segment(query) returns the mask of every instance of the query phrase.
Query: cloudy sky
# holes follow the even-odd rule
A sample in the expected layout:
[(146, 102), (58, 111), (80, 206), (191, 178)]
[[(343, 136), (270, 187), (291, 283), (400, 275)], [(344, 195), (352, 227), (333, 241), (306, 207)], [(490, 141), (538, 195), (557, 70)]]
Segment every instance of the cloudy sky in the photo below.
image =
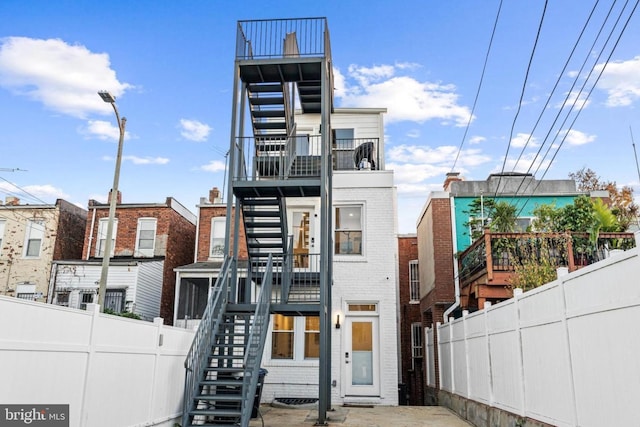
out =
[(192, 211), (213, 186), (223, 187), (229, 137), (236, 21), (250, 19), (327, 16), (334, 63), (336, 107), (385, 107), (386, 168), (394, 170), (399, 202), (399, 232), (414, 233), (417, 216), (431, 191), (441, 190), (446, 172), (459, 171), (466, 179), (485, 180), (491, 172), (531, 172), (539, 179), (563, 178), (585, 166), (595, 170), (603, 179), (640, 189), (632, 139), (634, 132), (640, 137), (640, 119), (636, 110), (640, 93), (640, 21), (634, 8), (638, 1), (532, 0), (377, 1), (270, 2), (260, 1), (222, 2), (88, 1), (3, 0), (0, 4), (0, 129), (0, 197), (17, 196), (27, 203), (52, 203), (59, 197), (85, 207), (89, 198), (105, 202), (112, 182), (118, 134), (113, 109), (99, 98), (96, 91), (107, 90), (116, 96), (120, 114), (128, 119), (120, 183), (124, 202), (161, 202), (171, 195)]

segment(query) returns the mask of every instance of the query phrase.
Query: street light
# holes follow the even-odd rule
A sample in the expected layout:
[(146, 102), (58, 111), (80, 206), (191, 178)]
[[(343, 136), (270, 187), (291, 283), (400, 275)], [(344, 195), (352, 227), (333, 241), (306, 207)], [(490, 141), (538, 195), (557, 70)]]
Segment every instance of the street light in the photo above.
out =
[(109, 215), (103, 257), (101, 274), (99, 283), (98, 302), (101, 312), (104, 312), (104, 305), (106, 290), (107, 280), (113, 242), (113, 228), (115, 217), (115, 212), (117, 201), (118, 187), (124, 135), (125, 133), (126, 117), (120, 118), (115, 101), (115, 97), (106, 91), (99, 91), (98, 93), (104, 102), (110, 103), (114, 110), (119, 129), (119, 138), (113, 184), (110, 196)]

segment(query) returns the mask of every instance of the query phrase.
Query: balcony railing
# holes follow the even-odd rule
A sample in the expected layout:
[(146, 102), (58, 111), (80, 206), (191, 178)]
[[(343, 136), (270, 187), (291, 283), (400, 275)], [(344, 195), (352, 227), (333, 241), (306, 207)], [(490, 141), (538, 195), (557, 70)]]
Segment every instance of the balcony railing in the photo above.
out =
[[(236, 150), (240, 155), (240, 160), (232, 172), (233, 180), (287, 179), (291, 178), (320, 177), (321, 168), (321, 135), (297, 135), (285, 138), (262, 136), (237, 138)], [(380, 169), (379, 138), (352, 138), (350, 139), (335, 139), (333, 145), (333, 170), (376, 170)]]
[(236, 43), (236, 59), (257, 59), (280, 58), (285, 57), (285, 40), (288, 34), (295, 34), (298, 49), (296, 56), (305, 57), (331, 57), (331, 53), (329, 41), (329, 32), (326, 18), (302, 18), (300, 19), (277, 19), (261, 20), (239, 21), (238, 25)]
[[(319, 300), (320, 254), (297, 253), (295, 252), (284, 257), (281, 255), (274, 256), (274, 263), (272, 271), (272, 285), (271, 302), (275, 304), (282, 304), (290, 297), (290, 302), (297, 303), (317, 303)], [(252, 262), (251, 269), (253, 279), (263, 276), (264, 268), (262, 261)], [(249, 299), (253, 299), (252, 295)]]
[(464, 284), (480, 274), (486, 274), (491, 280), (494, 272), (513, 272), (523, 259), (528, 261), (546, 259), (553, 265), (568, 267), (569, 271), (574, 271), (579, 268), (596, 262), (606, 258), (611, 250), (618, 249), (626, 250), (635, 247), (636, 243), (633, 233), (600, 233), (595, 244), (590, 240), (588, 233), (492, 233), (485, 230), (484, 236), (478, 239), (458, 256), (460, 282)]

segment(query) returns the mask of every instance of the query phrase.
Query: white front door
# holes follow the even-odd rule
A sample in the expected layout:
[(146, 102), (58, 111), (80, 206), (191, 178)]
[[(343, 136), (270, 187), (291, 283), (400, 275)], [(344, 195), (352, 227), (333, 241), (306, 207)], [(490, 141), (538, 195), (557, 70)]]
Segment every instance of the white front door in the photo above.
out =
[(376, 396), (380, 395), (379, 382), (379, 363), (378, 318), (367, 316), (348, 316), (345, 320), (345, 343), (344, 364), (346, 375), (346, 395), (357, 396)]

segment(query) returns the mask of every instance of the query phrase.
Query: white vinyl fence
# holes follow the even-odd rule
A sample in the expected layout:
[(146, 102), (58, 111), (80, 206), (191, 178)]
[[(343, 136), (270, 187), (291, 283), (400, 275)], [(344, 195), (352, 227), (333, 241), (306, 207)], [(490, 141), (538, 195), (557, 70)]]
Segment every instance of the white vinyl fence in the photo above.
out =
[(184, 384), (184, 361), (193, 337), (193, 331), (164, 326), (159, 318), (152, 323), (99, 313), (96, 306), (91, 307), (92, 311), (83, 311), (0, 296), (0, 404), (38, 405), (43, 404), (69, 404), (70, 427), (155, 426), (172, 426), (175, 419), (180, 415)]
[[(438, 348), (427, 348), (427, 383), (435, 386), (434, 351), (438, 352), (441, 389), (474, 401), (558, 426), (621, 426), (639, 425), (637, 406), (640, 395), (640, 259), (637, 247), (562, 277), (539, 288), (443, 325), (438, 324)], [(427, 343), (433, 342), (433, 330), (427, 330)]]

